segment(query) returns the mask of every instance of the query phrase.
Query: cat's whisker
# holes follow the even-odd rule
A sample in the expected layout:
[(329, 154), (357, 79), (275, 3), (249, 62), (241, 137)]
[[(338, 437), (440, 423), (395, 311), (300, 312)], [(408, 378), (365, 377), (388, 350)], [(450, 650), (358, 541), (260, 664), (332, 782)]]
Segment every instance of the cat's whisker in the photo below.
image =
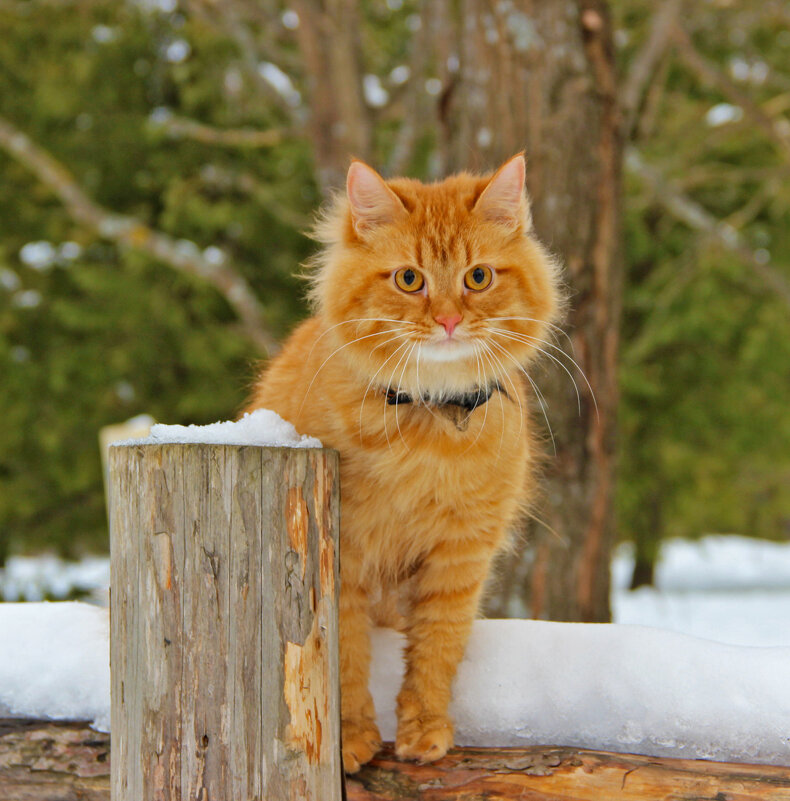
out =
[[(395, 350), (383, 363), (369, 381), (362, 398), (359, 417), (359, 428), (360, 442), (362, 439), (362, 423), (364, 407), (365, 402), (371, 386), (379, 374), (387, 364), (400, 350), (408, 345), (408, 342), (402, 342)], [(400, 337), (393, 337), (390, 342)], [(406, 336), (409, 334), (402, 334), (401, 336)]]
[(332, 331), (341, 326), (350, 324), (366, 322), (399, 323), (401, 326), (408, 325), (416, 327), (416, 323), (409, 321), (390, 318), (353, 318), (336, 323), (325, 330), (316, 338), (311, 348), (305, 361), (308, 361), (318, 343), (327, 335)]
[[(505, 424), (505, 416), (504, 403), (502, 399), (502, 393), (498, 391), (497, 395), (499, 401), (501, 418), (500, 437), (497, 455), (497, 461), (499, 460), (504, 440)], [(494, 372), (496, 372), (492, 358), (494, 355), (490, 348), (486, 343), (481, 341), (480, 343), (483, 349), (482, 355), (486, 358), (488, 358)], [(499, 366), (502, 371), (503, 375), (507, 374), (500, 362)], [(516, 396), (518, 400), (520, 411), (521, 409), (521, 402), (516, 391)], [(521, 435), (521, 427), (518, 434)]]
[[(384, 431), (389, 450), (392, 452), (392, 447), (387, 424), (387, 411), (388, 401), (385, 393), (383, 400), (383, 423)], [(406, 352), (404, 349), (404, 353), (399, 358), (390, 375), (388, 386), (391, 386), (394, 375)], [(392, 354), (390, 358), (396, 354), (400, 349), (402, 347), (407, 347), (409, 343), (405, 342)], [(396, 405), (396, 424), (397, 422), (397, 403)]]
[(416, 395), (415, 402), (424, 407), (434, 419), (438, 419), (436, 414), (431, 410), (430, 405), (423, 401), (423, 394), (420, 382), (420, 371), (419, 373), (422, 344), (422, 341), (418, 341), (417, 346), (416, 371)]
[(570, 545), (568, 537), (564, 536), (558, 532), (544, 520), (533, 513), (533, 512), (530, 508), (527, 512), (527, 517), (533, 520), (537, 523), (542, 526), (560, 542), (563, 547), (567, 548)]
[[(586, 375), (578, 363), (568, 354), (560, 348), (553, 344), (539, 338), (524, 334), (516, 334), (512, 332), (497, 328), (491, 329), (486, 329), (492, 332), (505, 333), (517, 337), (522, 337), (535, 342), (539, 342), (557, 351), (570, 361), (582, 377), (588, 389), (596, 411), (596, 416), (599, 417), (599, 413), (595, 394)], [(551, 356), (551, 354), (545, 354)]]
[(492, 340), (491, 344), (496, 347), (515, 364), (528, 380), (534, 390), (551, 438), (554, 455), (557, 455), (556, 443), (547, 413), (548, 406), (542, 393), (537, 385), (522, 365), (502, 346), (498, 343)]
[[(482, 385), (482, 380), (485, 371), (483, 370), (481, 376), (481, 360), (478, 342), (473, 342), (473, 348), (477, 364), (477, 374), (478, 380), (477, 384), (479, 392)], [(473, 441), (465, 450), (464, 453), (470, 450), (478, 441), (485, 427), (488, 414), (488, 402), (485, 402), (484, 417), (477, 435)], [(468, 418), (471, 414), (471, 412), (467, 416)]]
[[(413, 343), (411, 348), (405, 356), (404, 364), (398, 383), (396, 391), (396, 395), (399, 395), (405, 371), (415, 347), (416, 347), (417, 343)], [(399, 404), (395, 404), (395, 416), (397, 429), (402, 442), (407, 451), (410, 450), (403, 436), (399, 423), (399, 418), (398, 414), (399, 408)]]
[[(538, 345), (533, 343), (537, 340), (526, 335), (517, 335), (512, 332), (505, 331), (500, 329), (487, 329), (490, 333), (524, 344), (532, 345), (535, 349), (549, 358), (560, 366), (569, 377), (574, 388), (577, 399), (578, 414), (581, 416), (581, 404), (579, 388), (573, 376), (566, 366), (558, 359), (553, 355)], [(595, 402), (594, 396), (593, 401)]]
[(412, 336), (412, 332), (407, 331), (399, 334), (392, 338), (387, 340), (384, 342), (377, 345), (371, 350), (371, 354), (380, 348), (385, 346), (396, 339), (401, 338)]
[(316, 371), (306, 391), (299, 409), (300, 415), (312, 387), (315, 381), (323, 368), (333, 357), (346, 348), (358, 342), (377, 336), (382, 336), (398, 329), (388, 329), (388, 330), (375, 333), (356, 338), (335, 349), (322, 363)]
[[(486, 342), (481, 343), (487, 350), (492, 362), (495, 362), (504, 377), (509, 381), (511, 390), (514, 394), (517, 403), (519, 407), (519, 431), (518, 436), (520, 437), (523, 430), (524, 416), (524, 412), (521, 400), (521, 394), (514, 382), (505, 366)], [(503, 432), (504, 430), (504, 422), (503, 424)]]
[(488, 317), (487, 321), (520, 321), (531, 322), (546, 326), (552, 329), (552, 333), (555, 337), (559, 334), (565, 337), (569, 344), (572, 351), (575, 353), (575, 349), (572, 340), (566, 331), (565, 331), (559, 326), (544, 320), (544, 321), (533, 318), (521, 316), (511, 316), (509, 317)]
[(487, 349), (491, 359), (496, 362), (497, 366), (504, 377), (508, 381), (513, 392), (517, 403), (519, 407), (520, 418), (519, 437), (523, 431), (524, 411), (521, 402), (521, 394), (519, 390), (506, 367), (498, 356), (493, 351), (487, 343), (483, 342), (483, 346)]
[[(557, 351), (570, 361), (573, 366), (577, 369), (583, 380), (590, 394), (596, 414), (596, 418), (600, 420), (599, 410), (596, 397), (593, 389), (584, 371), (578, 363), (572, 357), (559, 347), (542, 339), (523, 334), (513, 334), (513, 332), (505, 332), (501, 329), (492, 329), (501, 335), (505, 333), (516, 338), (521, 337), (529, 341), (524, 344), (529, 344), (532, 342), (539, 342)], [(551, 358), (563, 367), (568, 374), (568, 371), (555, 357), (540, 348), (536, 348)], [(577, 401), (579, 394), (576, 386)], [(572, 375), (570, 380), (574, 381)]]

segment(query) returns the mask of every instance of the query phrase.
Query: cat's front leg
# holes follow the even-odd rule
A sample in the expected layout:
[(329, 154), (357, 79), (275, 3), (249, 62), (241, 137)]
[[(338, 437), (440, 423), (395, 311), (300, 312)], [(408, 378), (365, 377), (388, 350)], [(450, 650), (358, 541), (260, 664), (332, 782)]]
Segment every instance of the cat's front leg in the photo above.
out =
[(415, 578), (411, 608), (407, 625), (406, 672), (397, 703), (398, 726), (396, 740), (396, 752), (399, 758), (429, 762), (442, 758), (453, 743), (453, 725), (447, 711), (451, 697), (451, 685), (464, 651), (477, 610), (482, 589), (489, 568), (492, 552), (489, 548), (467, 542), (461, 546), (449, 543), (436, 548), (423, 563)]
[(374, 756), (380, 746), (380, 734), (375, 721), (375, 711), (368, 687), (370, 659), (370, 626), (369, 601), (364, 589), (350, 580), (341, 569), (341, 585), (339, 611), (340, 643), (341, 711), (341, 733), (344, 770), (348, 773), (354, 773)]

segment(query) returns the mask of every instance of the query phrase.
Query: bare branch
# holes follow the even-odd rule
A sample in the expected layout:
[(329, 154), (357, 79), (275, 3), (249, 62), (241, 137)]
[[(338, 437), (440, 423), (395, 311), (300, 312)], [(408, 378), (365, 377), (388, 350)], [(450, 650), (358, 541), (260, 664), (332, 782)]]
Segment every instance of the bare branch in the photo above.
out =
[(643, 97), (655, 74), (657, 67), (671, 42), (674, 26), (680, 12), (683, 0), (668, 0), (659, 5), (651, 20), (649, 34), (643, 47), (633, 60), (621, 93), (620, 102), (624, 117), (624, 137), (626, 141), (630, 139), (634, 131)]
[(267, 330), (264, 311), (252, 289), (244, 278), (224, 260), (208, 260), (193, 242), (176, 239), (165, 233), (156, 230), (134, 217), (114, 213), (97, 204), (89, 198), (66, 168), (8, 121), (0, 116), (0, 147), (29, 170), (60, 199), (67, 211), (74, 220), (92, 229), (104, 238), (131, 247), (165, 263), (177, 271), (204, 279), (214, 286), (225, 298), (237, 314), (245, 335), (267, 354), (271, 355), (278, 350), (277, 340)]
[(731, 226), (719, 220), (694, 200), (669, 181), (657, 170), (644, 163), (640, 155), (634, 148), (627, 150), (625, 162), (627, 169), (642, 180), (651, 190), (656, 200), (674, 217), (691, 228), (704, 234), (725, 249), (735, 254), (751, 267), (769, 288), (778, 295), (790, 306), (790, 284), (784, 276), (773, 268), (763, 255), (749, 247), (739, 232)]
[(197, 17), (205, 21), (208, 25), (221, 30), (236, 44), (241, 60), (241, 65), (260, 95), (268, 99), (281, 110), (286, 113), (289, 119), (298, 122), (298, 110), (289, 104), (284, 96), (272, 86), (260, 72), (259, 66), (266, 58), (252, 31), (239, 17), (234, 3), (217, 4), (203, 0), (187, 0), (188, 9)]
[(704, 81), (713, 86), (732, 103), (740, 107), (743, 111), (771, 140), (779, 149), (785, 158), (790, 158), (790, 133), (783, 129), (782, 123), (787, 123), (782, 119), (775, 119), (768, 115), (759, 105), (722, 71), (699, 52), (689, 36), (679, 25), (675, 25), (673, 32), (673, 39), (677, 46), (678, 52), (683, 62)]
[(183, 138), (195, 140), (204, 144), (243, 148), (262, 148), (275, 146), (284, 140), (285, 131), (281, 129), (258, 130), (251, 128), (227, 129), (219, 129), (187, 118), (175, 116), (170, 116), (160, 120), (152, 120), (151, 124), (157, 128), (162, 129), (168, 136), (179, 139)]

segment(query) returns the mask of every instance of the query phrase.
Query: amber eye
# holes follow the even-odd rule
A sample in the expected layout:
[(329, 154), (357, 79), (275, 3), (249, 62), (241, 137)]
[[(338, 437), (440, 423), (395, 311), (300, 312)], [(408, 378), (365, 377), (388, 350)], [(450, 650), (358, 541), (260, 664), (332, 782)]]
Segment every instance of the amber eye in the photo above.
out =
[(421, 272), (409, 267), (399, 269), (395, 272), (394, 277), (395, 282), (399, 289), (408, 293), (413, 293), (421, 290), (424, 285), (424, 279)]
[(464, 277), (464, 283), (467, 288), (476, 291), (480, 291), (489, 287), (493, 279), (493, 270), (489, 265), (481, 264), (474, 267), (467, 271)]

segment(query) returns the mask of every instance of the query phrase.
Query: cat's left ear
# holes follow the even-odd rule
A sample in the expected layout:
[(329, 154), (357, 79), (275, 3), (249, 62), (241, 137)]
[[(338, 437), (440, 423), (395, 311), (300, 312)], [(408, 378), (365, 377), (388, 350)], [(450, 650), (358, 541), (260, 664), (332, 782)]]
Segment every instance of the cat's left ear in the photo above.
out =
[(354, 228), (357, 234), (362, 238), (377, 226), (396, 221), (398, 217), (406, 213), (405, 208), (400, 200), (376, 171), (361, 161), (355, 160), (351, 163), (347, 176), (347, 192)]
[(524, 153), (519, 153), (503, 164), (492, 177), (475, 204), (474, 211), (488, 220), (502, 224), (514, 230), (521, 226), (527, 232), (531, 226), (531, 218), (528, 200), (525, 189), (525, 177), (526, 167)]

